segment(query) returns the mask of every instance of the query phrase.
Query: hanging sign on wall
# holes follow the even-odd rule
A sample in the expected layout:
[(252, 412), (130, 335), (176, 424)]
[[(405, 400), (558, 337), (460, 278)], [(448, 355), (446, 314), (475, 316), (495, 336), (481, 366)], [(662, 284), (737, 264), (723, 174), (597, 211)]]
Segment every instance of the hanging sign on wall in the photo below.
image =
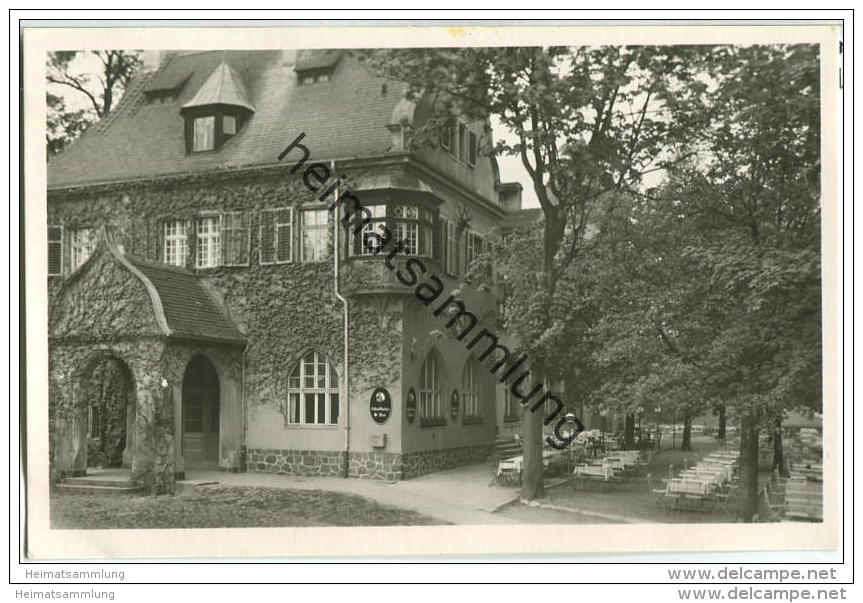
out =
[(379, 424), (385, 423), (391, 415), (392, 409), (392, 404), (389, 392), (385, 388), (379, 387), (373, 391), (370, 400), (370, 413), (374, 421)]
[(413, 423), (416, 416), (417, 411), (417, 407), (415, 390), (411, 387), (407, 394), (406, 405), (406, 418), (409, 423)]

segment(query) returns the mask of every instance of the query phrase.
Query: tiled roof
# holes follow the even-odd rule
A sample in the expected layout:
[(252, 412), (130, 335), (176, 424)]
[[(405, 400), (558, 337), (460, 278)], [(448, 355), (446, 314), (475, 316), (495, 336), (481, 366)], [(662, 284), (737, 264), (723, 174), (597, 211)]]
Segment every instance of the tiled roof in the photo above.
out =
[(146, 262), (130, 257), (125, 258), (150, 281), (158, 294), (171, 336), (183, 338), (240, 343), (245, 341), (244, 337), (229, 320), (213, 298), (206, 290), (197, 276), (181, 268)]
[(236, 71), (223, 60), (211, 74), (192, 99), (184, 104), (182, 109), (220, 104), (243, 107), (254, 112), (254, 108), (249, 100), (242, 78)]
[[(276, 164), (279, 153), (303, 131), (306, 135), (303, 142), (310, 150), (312, 160), (375, 156), (388, 153), (392, 139), (387, 127), (394, 108), (402, 97), (403, 87), (372, 77), (355, 58), (346, 54), (336, 65), (331, 82), (297, 85), (294, 67), (296, 51), (267, 50), (263, 51), (213, 51), (175, 54), (156, 74), (144, 74), (132, 83), (115, 111), (93, 126), (48, 165), (49, 188), (92, 183), (120, 181), (223, 169)], [(179, 109), (194, 97), (223, 60), (232, 66), (242, 78), (255, 113), (232, 139), (217, 152), (187, 155), (184, 137), (184, 122)], [(148, 82), (164, 79), (170, 82), (180, 81), (187, 72), (189, 77), (176, 98), (166, 103), (147, 103), (143, 92)]]
[(184, 83), (191, 76), (191, 70), (187, 69), (169, 68), (164, 68), (144, 82), (143, 87), (144, 92), (152, 92), (170, 90), (174, 90)]
[(299, 53), (294, 69), (296, 71), (327, 70), (335, 67), (335, 66), (344, 54), (344, 50), (304, 50)]
[(541, 208), (528, 208), (506, 213), (506, 217), (500, 227), (503, 230), (518, 230), (527, 229), (543, 222), (544, 218), (543, 212)]

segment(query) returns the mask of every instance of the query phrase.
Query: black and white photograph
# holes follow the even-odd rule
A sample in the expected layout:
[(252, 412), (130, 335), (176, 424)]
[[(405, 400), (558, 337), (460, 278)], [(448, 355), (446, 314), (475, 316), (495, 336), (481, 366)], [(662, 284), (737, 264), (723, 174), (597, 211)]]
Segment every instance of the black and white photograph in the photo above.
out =
[[(534, 29), (535, 38), (476, 36), (459, 27), (440, 27), (437, 38), (350, 34), (333, 28), (300, 38), (272, 31), (230, 30), (201, 39), (115, 28), (113, 39), (79, 30), (42, 32), (27, 80), (38, 100), (24, 127), (44, 129), (27, 204), (28, 301), (45, 304), (27, 320), (42, 320), (40, 370), (28, 367), (27, 463), (33, 558), (299, 555), (287, 540), (232, 550), (247, 534), (318, 533), (319, 553), (473, 552), (463, 543), (445, 544), (452, 528), (475, 527), (497, 539), (474, 543), (478, 551), (782, 550), (838, 547), (842, 448), (841, 209), (836, 148), (839, 28), (764, 28), (713, 42), (712, 33), (640, 36), (633, 25), (631, 39), (563, 28)], [(342, 548), (346, 528), (400, 531), (393, 542), (369, 537), (368, 548)], [(124, 533), (147, 540), (142, 550)], [(183, 530), (166, 543), (163, 530)]]

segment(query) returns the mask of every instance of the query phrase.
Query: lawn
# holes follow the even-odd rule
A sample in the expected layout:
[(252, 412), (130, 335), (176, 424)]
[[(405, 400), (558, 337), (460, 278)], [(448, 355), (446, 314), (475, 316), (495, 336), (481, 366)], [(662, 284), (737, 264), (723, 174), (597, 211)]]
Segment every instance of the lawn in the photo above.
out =
[(182, 488), (174, 495), (154, 496), (52, 492), (50, 506), (51, 527), (55, 529), (201, 528), (339, 526), (433, 525), (445, 522), (410, 511), (383, 505), (359, 496), (323, 491), (210, 485)]

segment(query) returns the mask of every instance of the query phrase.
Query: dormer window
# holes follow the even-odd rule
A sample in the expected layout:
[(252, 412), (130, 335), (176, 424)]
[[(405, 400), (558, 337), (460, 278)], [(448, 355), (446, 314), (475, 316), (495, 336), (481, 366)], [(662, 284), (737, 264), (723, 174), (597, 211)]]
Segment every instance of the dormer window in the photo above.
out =
[(331, 78), (331, 73), (318, 73), (316, 74), (309, 73), (298, 76), (298, 83), (301, 85), (329, 82)]
[(304, 50), (299, 53), (294, 69), (297, 74), (297, 79), (298, 85), (304, 85), (328, 82), (331, 80), (337, 64), (344, 52), (340, 50)]
[(242, 77), (238, 72), (223, 61), (211, 74), (191, 100), (183, 105), (181, 112), (185, 119), (187, 153), (217, 151), (232, 137), (238, 134), (244, 124), (254, 114), (254, 108), (249, 99)]
[(232, 135), (236, 134), (237, 128), (237, 118), (232, 115), (224, 115), (222, 121), (222, 128), (223, 134), (228, 135)]
[(198, 117), (193, 120), (193, 152), (209, 151), (215, 148), (215, 116), (207, 116), (205, 117)]
[(177, 69), (170, 65), (153, 76), (145, 85), (144, 90), (144, 94), (148, 104), (165, 104), (173, 102), (178, 97), (184, 86), (190, 77), (191, 73)]

